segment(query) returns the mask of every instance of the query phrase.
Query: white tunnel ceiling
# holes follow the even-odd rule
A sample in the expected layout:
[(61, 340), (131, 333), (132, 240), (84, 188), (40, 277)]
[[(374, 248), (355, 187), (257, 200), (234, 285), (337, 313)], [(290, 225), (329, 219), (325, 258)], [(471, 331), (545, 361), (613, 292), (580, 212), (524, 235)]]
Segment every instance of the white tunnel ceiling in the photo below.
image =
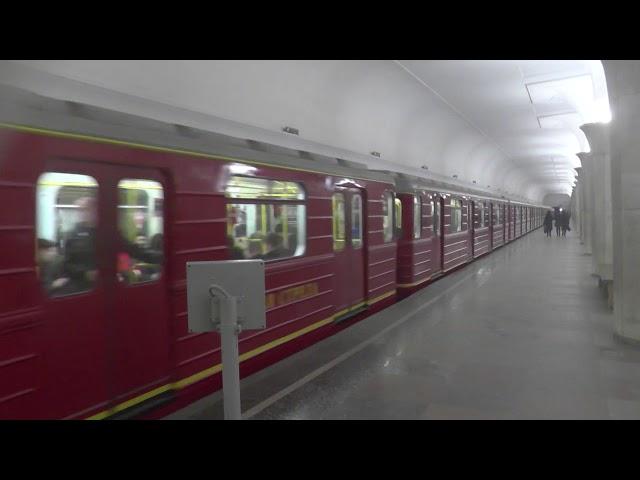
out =
[[(570, 193), (575, 177), (574, 168), (581, 165), (576, 153), (589, 150), (589, 145), (579, 126), (586, 123), (610, 120), (605, 77), (600, 61), (400, 61), (405, 68), (439, 94), (474, 126), (491, 138), (512, 161), (514, 166), (511, 174), (520, 173), (530, 182), (537, 184), (544, 193)], [(507, 184), (513, 183), (508, 179), (504, 179)]]
[[(172, 122), (367, 163), (372, 168), (385, 168), (428, 176), (458, 176), (458, 180), (508, 196), (541, 202), (547, 193), (570, 193), (574, 177), (573, 167), (580, 165), (575, 153), (589, 149), (579, 124), (602, 120), (609, 110), (604, 75), (600, 61), (85, 61), (0, 61), (0, 81), (55, 97), (78, 101)], [(299, 138), (281, 132), (284, 125), (299, 128)], [(381, 152), (380, 160), (370, 155), (371, 151)]]

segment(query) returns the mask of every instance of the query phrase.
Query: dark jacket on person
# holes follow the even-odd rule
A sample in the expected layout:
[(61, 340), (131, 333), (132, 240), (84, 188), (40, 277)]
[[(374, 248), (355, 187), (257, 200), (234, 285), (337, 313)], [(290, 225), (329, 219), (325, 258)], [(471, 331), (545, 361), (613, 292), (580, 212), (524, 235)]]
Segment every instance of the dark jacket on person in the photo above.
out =
[(70, 278), (75, 285), (76, 292), (90, 288), (91, 283), (87, 278), (86, 273), (97, 269), (96, 252), (96, 229), (83, 223), (78, 223), (71, 232), (65, 243), (63, 270), (64, 275)]

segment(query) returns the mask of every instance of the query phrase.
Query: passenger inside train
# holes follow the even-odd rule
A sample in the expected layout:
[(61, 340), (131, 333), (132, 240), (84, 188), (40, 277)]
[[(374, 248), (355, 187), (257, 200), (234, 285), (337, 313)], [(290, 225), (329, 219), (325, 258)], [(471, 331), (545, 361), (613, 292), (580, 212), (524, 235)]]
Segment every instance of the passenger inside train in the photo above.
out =
[[(52, 297), (76, 294), (92, 290), (98, 275), (96, 230), (99, 222), (97, 200), (98, 183), (92, 178), (84, 175), (50, 172), (43, 175), (38, 182), (38, 223), (37, 262), (40, 281), (45, 292)], [(122, 283), (131, 284), (153, 281), (160, 277), (163, 263), (162, 188), (159, 183), (145, 180), (125, 180), (119, 183), (118, 225), (120, 234), (117, 257), (117, 280)]]
[(226, 189), (226, 194), (231, 200), (227, 207), (227, 229), (229, 258), (262, 259), (267, 261), (297, 256), (304, 254), (304, 244), (300, 244), (298, 238), (304, 238), (304, 228), (305, 216), (304, 193), (301, 186), (293, 182), (285, 182), (266, 179), (235, 176), (230, 179)]

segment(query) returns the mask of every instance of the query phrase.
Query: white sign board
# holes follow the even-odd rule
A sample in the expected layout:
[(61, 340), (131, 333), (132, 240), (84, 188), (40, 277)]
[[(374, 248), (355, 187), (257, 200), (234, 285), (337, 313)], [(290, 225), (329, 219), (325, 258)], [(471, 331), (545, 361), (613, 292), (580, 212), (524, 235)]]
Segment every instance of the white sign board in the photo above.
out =
[(230, 260), (228, 261), (213, 261), (187, 262), (187, 283), (188, 323), (189, 331), (194, 333), (216, 331), (217, 327), (212, 320), (212, 297), (209, 289), (213, 285), (223, 288), (229, 295), (237, 298), (237, 320), (243, 330), (257, 330), (266, 328), (265, 299), (265, 283), (264, 262), (260, 260)]

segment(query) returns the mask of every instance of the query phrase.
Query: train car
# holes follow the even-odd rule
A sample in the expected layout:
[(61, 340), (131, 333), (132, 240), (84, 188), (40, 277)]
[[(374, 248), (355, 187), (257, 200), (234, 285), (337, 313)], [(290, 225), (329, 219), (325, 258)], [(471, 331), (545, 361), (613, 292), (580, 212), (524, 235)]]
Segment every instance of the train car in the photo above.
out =
[(241, 376), (245, 376), (330, 335), (394, 302), (399, 288), (415, 286), (473, 260), (475, 243), (470, 225), (471, 195), (433, 188), (397, 189), (397, 177), (346, 161), (262, 144), (74, 103), (55, 100), (4, 87), (0, 89), (0, 202), (15, 207), (0, 210), (0, 250), (11, 253), (0, 260), (0, 418), (158, 418), (220, 388), (221, 358), (217, 333), (189, 334), (187, 327), (185, 262), (262, 257), (265, 263), (267, 329), (240, 334)]
[(506, 203), (502, 201), (494, 200), (491, 204), (492, 232), (492, 250), (503, 246), (506, 242), (506, 237), (508, 229), (507, 213), (507, 207)]
[(0, 247), (7, 253), (0, 266), (0, 418), (102, 418), (133, 413), (219, 387), (220, 353), (217, 334), (188, 334), (187, 329), (185, 263), (189, 261), (263, 257), (266, 262), (267, 330), (241, 334), (240, 347), (243, 375), (344, 327), (339, 321), (392, 301), (396, 291), (396, 240), (394, 232), (394, 180), (382, 174), (291, 156), (291, 151), (274, 154), (199, 132), (128, 116), (27, 95), (16, 99), (3, 91), (0, 137), (0, 197), (4, 205), (17, 205), (0, 213)]
[(396, 182), (397, 198), (400, 203), (400, 211), (398, 217), (401, 221), (398, 239), (397, 264), (397, 280), (399, 295), (405, 296), (419, 288), (425, 283), (438, 277), (442, 272), (441, 231), (439, 219), (442, 205), (439, 194), (425, 189), (426, 185), (418, 179), (403, 175), (396, 175)]
[(492, 203), (490, 198), (473, 196), (471, 201), (473, 249), (472, 248), (473, 259), (490, 253), (493, 249), (493, 230), (491, 210)]

